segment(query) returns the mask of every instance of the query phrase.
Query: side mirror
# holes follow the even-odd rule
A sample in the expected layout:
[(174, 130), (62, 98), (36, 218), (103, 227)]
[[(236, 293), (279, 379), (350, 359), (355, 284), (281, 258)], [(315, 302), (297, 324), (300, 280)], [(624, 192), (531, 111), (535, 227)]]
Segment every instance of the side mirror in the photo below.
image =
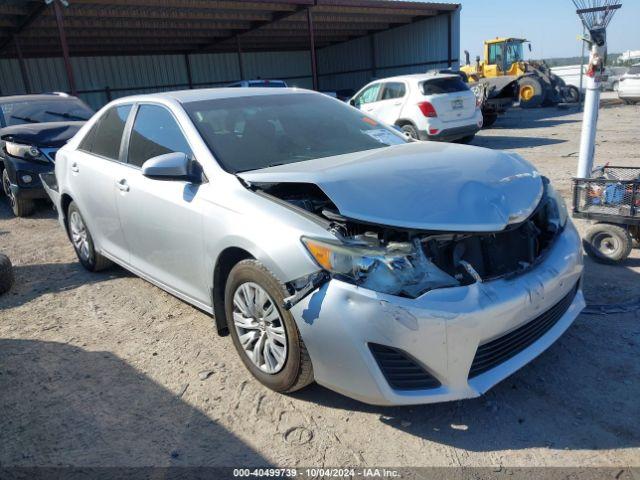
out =
[(150, 159), (145, 162), (142, 167), (142, 174), (146, 177), (158, 180), (175, 180), (188, 181), (196, 183), (200, 181), (201, 175), (201, 170), (199, 165), (186, 154), (181, 152), (175, 152), (157, 156)]
[(479, 65), (480, 65), (480, 63), (481, 59), (479, 55), (477, 56), (476, 57), (476, 64)]
[(355, 107), (356, 105), (356, 103), (354, 99), (350, 99), (349, 102), (350, 105)]
[(532, 47), (530, 42), (528, 45), (528, 49), (530, 53), (532, 51)]
[(465, 57), (465, 63), (466, 65), (470, 65), (470, 55), (468, 50), (466, 50), (464, 51)]

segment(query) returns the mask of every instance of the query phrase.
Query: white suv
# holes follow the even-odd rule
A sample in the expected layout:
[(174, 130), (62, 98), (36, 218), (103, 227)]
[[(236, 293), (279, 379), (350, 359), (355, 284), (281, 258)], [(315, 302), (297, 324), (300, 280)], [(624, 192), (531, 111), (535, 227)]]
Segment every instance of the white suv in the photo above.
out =
[(388, 124), (397, 126), (414, 138), (422, 140), (457, 141), (470, 142), (476, 133), (482, 126), (483, 118), (473, 93), (459, 75), (451, 74), (430, 73), (399, 76), (375, 81), (365, 86), (350, 100), (350, 104)]

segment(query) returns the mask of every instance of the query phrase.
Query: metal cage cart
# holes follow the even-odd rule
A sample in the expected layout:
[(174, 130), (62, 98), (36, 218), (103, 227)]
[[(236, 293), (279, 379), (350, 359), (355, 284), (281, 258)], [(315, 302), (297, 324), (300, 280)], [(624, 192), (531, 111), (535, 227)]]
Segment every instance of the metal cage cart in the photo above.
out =
[(626, 167), (604, 166), (593, 171), (593, 178), (573, 178), (573, 217), (595, 221), (589, 229), (583, 241), (584, 248), (588, 255), (598, 261), (606, 263), (616, 263), (628, 258), (635, 241), (640, 241), (640, 167)]

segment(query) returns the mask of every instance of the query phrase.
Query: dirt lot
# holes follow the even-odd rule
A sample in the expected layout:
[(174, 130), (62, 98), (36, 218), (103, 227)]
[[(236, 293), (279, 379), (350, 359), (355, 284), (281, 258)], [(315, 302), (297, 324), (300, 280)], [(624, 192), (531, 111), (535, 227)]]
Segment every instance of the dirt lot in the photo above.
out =
[[(258, 385), (242, 367), (229, 338), (217, 338), (210, 317), (119, 268), (92, 275), (81, 269), (65, 236), (46, 204), (33, 218), (14, 220), (4, 202), (0, 208), (0, 250), (9, 255), (15, 265), (16, 286), (0, 301), (0, 466), (69, 465), (84, 466), (257, 465), (301, 466), (340, 465), (377, 466), (609, 466), (640, 465), (640, 361), (640, 253), (637, 249), (624, 266), (605, 267), (586, 260), (586, 295), (592, 312), (604, 304), (611, 305), (600, 313), (582, 314), (568, 332), (543, 355), (479, 399), (407, 408), (383, 408), (364, 405), (317, 386), (291, 396), (278, 395)], [(581, 116), (574, 110), (547, 109), (536, 111), (513, 111), (474, 141), (478, 145), (517, 152), (537, 165), (568, 196), (571, 176), (576, 169)], [(602, 109), (598, 139), (598, 161), (640, 166), (640, 107), (615, 105)]]

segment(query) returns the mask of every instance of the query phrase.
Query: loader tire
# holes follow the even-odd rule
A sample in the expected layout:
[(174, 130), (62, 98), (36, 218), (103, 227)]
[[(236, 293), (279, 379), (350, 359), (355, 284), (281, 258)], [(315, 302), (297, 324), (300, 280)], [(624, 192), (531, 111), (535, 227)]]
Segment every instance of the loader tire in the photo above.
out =
[(521, 108), (535, 108), (541, 106), (545, 98), (545, 90), (540, 79), (530, 76), (521, 78), (518, 82), (520, 104)]

